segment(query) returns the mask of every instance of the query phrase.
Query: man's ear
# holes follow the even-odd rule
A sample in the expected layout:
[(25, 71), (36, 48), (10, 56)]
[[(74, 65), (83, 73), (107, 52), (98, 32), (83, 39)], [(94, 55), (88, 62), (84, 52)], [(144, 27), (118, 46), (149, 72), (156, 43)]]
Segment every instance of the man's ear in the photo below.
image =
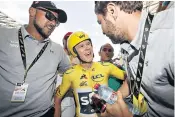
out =
[(29, 8), (29, 13), (30, 17), (34, 17), (36, 13), (36, 9), (32, 7)]
[(112, 15), (113, 18), (116, 19), (118, 15), (118, 11), (117, 11), (115, 3), (111, 2), (109, 4), (108, 2), (106, 9), (107, 7), (107, 12), (111, 15)]

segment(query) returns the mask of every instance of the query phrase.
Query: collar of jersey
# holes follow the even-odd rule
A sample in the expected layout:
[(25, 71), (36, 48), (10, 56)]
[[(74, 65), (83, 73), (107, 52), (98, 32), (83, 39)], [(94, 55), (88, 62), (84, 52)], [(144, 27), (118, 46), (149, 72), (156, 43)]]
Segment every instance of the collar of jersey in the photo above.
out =
[(94, 68), (95, 62), (92, 62), (92, 66), (88, 69), (86, 69), (80, 64), (76, 65), (83, 70), (88, 71), (90, 71)]

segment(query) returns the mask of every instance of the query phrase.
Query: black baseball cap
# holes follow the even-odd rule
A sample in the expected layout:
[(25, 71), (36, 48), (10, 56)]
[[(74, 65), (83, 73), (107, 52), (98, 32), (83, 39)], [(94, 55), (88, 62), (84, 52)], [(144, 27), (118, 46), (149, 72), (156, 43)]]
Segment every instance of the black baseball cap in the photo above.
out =
[(67, 20), (67, 15), (65, 11), (61, 9), (58, 9), (54, 3), (50, 1), (34, 1), (31, 6), (31, 7), (35, 8), (42, 7), (57, 13), (58, 15), (58, 21), (61, 23), (65, 23)]

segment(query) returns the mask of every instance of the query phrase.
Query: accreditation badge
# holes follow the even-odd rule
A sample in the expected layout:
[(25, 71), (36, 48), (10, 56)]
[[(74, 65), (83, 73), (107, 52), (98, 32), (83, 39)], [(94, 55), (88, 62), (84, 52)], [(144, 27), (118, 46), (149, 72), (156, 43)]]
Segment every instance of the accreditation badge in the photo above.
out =
[(140, 115), (142, 115), (147, 112), (147, 110), (148, 106), (146, 100), (145, 102), (144, 96), (140, 93), (139, 92), (138, 99), (133, 95), (133, 105), (139, 109)]
[(17, 83), (15, 86), (15, 87), (11, 100), (11, 102), (24, 102), (25, 101), (26, 93), (27, 95), (28, 84), (26, 83)]

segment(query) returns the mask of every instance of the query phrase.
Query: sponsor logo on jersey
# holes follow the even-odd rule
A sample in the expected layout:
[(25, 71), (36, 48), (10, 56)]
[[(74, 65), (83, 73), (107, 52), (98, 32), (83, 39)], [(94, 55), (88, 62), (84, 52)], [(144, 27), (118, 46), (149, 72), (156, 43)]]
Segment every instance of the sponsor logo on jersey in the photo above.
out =
[(95, 108), (94, 110), (93, 106), (89, 103), (92, 102), (90, 97), (89, 96), (90, 93), (93, 93), (91, 92), (78, 92), (78, 95), (80, 107), (80, 113), (85, 114), (91, 114), (95, 113)]
[(92, 71), (95, 71), (95, 68), (93, 68)]
[(83, 74), (80, 78), (81, 79), (88, 79), (86, 75), (87, 74)]
[(98, 74), (96, 75), (95, 75), (91, 77), (93, 81), (98, 82), (102, 81), (104, 79), (104, 75), (102, 74)]
[(79, 86), (88, 86), (87, 81), (82, 81)]
[(79, 38), (84, 38), (85, 36), (85, 34), (81, 34), (83, 35), (79, 35)]

